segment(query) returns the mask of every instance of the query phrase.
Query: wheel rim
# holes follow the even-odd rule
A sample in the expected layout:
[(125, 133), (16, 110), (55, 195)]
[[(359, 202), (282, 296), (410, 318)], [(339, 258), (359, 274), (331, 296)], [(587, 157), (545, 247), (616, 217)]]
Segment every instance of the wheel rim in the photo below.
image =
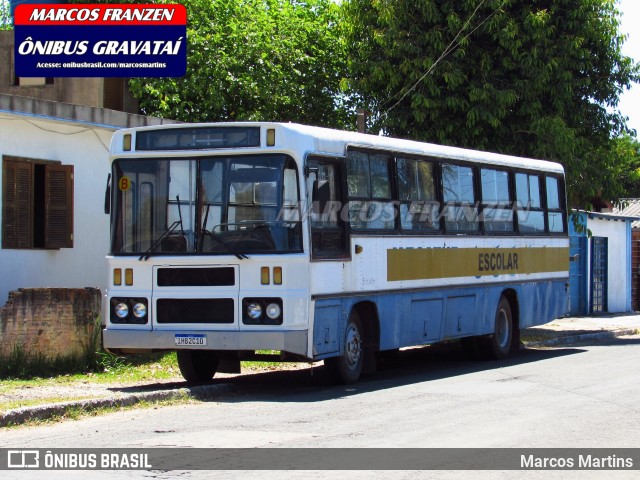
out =
[(509, 319), (504, 309), (499, 309), (498, 316), (496, 322), (496, 328), (495, 335), (497, 344), (502, 351), (508, 348), (510, 343), (510, 327), (511, 327)]
[(349, 367), (353, 367), (357, 365), (360, 359), (362, 352), (362, 343), (360, 333), (358, 329), (352, 323), (348, 327), (346, 337), (345, 358), (346, 362)]

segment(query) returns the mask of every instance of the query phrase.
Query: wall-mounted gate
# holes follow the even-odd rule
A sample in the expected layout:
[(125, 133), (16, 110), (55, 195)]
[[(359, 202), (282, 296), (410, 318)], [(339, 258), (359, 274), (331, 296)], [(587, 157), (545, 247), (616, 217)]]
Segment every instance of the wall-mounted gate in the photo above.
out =
[(608, 270), (608, 237), (591, 237), (591, 313), (602, 313), (608, 310), (607, 302)]
[(569, 295), (569, 315), (584, 315), (588, 314), (589, 308), (587, 301), (587, 238), (586, 236), (576, 236), (572, 235), (570, 238), (570, 245), (569, 282), (570, 286)]

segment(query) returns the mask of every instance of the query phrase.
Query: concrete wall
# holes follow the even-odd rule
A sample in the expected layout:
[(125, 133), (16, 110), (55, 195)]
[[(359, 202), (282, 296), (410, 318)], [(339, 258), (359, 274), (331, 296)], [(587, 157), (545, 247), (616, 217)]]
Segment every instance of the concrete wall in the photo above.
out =
[(8, 357), (16, 347), (31, 355), (40, 354), (50, 357), (82, 356), (88, 348), (93, 348), (92, 339), (99, 333), (94, 329), (99, 328), (101, 293), (98, 289), (21, 289), (11, 293), (11, 300), (0, 311), (0, 357)]
[(24, 96), (46, 100), (52, 100), (98, 107), (102, 107), (101, 97), (103, 78), (89, 78), (83, 79), (77, 78), (55, 79), (53, 85), (31, 86), (14, 86), (14, 50), (13, 31), (0, 31), (0, 60), (4, 67), (0, 69), (0, 93)]
[(593, 237), (608, 237), (608, 312), (612, 313), (627, 312), (631, 311), (631, 233), (630, 222), (617, 219), (604, 218), (596, 216), (589, 216), (588, 227)]
[(102, 107), (117, 108), (125, 112), (138, 113), (138, 104), (131, 94), (126, 86), (126, 82), (123, 83), (121, 92), (122, 100), (117, 107), (105, 105), (105, 82), (114, 82), (114, 79), (94, 78), (53, 78), (53, 84), (33, 86), (25, 86), (15, 85), (14, 54), (14, 31), (0, 31), (0, 77), (0, 94), (6, 94), (52, 101), (102, 108)]

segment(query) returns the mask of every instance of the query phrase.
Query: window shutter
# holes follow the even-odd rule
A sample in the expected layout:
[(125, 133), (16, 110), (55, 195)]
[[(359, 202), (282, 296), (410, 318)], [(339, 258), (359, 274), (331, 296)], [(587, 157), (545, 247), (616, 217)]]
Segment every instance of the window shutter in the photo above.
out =
[(58, 248), (73, 248), (73, 166), (69, 165), (59, 165), (47, 165), (45, 188), (45, 216), (46, 220), (45, 229), (45, 248), (57, 249)]
[(12, 161), (3, 159), (3, 197), (2, 248), (28, 248), (32, 247), (33, 231), (33, 191), (33, 165), (29, 163)]

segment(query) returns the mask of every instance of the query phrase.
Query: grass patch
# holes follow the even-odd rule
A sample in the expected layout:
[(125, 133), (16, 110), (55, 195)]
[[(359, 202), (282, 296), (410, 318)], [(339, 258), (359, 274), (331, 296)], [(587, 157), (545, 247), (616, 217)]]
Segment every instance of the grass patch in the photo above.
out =
[(88, 358), (84, 355), (79, 357), (71, 356), (59, 356), (53, 357), (45, 355), (41, 353), (32, 353), (19, 346), (15, 346), (9, 355), (0, 359), (0, 378), (21, 378), (26, 379), (39, 376), (49, 376), (66, 373), (74, 371), (80, 371), (89, 369), (95, 363), (92, 358)]
[(61, 415), (54, 415), (45, 419), (33, 419), (17, 424), (7, 424), (4, 428), (19, 428), (25, 426), (39, 426), (52, 424), (67, 420), (80, 420), (84, 418), (117, 412), (138, 409), (157, 409), (162, 407), (179, 405), (193, 403), (194, 401), (191, 397), (183, 396), (184, 397), (153, 401), (141, 401), (131, 405), (121, 405), (104, 407), (86, 408), (74, 405), (69, 407)]
[(119, 382), (131, 382), (174, 378), (180, 376), (175, 352), (169, 352), (146, 355), (137, 355), (121, 357), (106, 353), (100, 357), (99, 361), (89, 366), (83, 363), (67, 365), (59, 372), (50, 361), (45, 361), (21, 372), (16, 375), (0, 375), (0, 394), (5, 393), (9, 390), (20, 387), (44, 385), (62, 385), (80, 382), (106, 383)]
[(177, 362), (177, 356), (175, 352), (158, 353), (143, 355), (131, 355), (123, 357), (104, 352), (100, 357), (98, 364), (99, 368), (84, 375), (79, 375), (83, 378), (90, 377), (92, 381), (108, 383), (116, 380), (124, 382), (167, 379), (181, 376)]
[[(31, 376), (27, 378), (18, 378), (0, 379), (0, 411), (8, 410), (22, 407), (47, 404), (73, 400), (80, 400), (95, 397), (91, 395), (82, 397), (81, 388), (88, 384), (102, 384), (150, 382), (174, 378), (181, 378), (178, 367), (175, 353), (165, 353), (146, 356), (136, 356), (132, 358), (126, 358), (119, 357), (100, 364), (98, 369), (91, 371), (82, 371), (57, 375), (43, 376)], [(57, 396), (54, 387), (72, 387), (68, 396)], [(37, 397), (32, 397), (28, 392), (35, 391), (39, 388), (43, 390), (44, 395)], [(79, 391), (75, 394), (71, 393), (74, 387)], [(47, 387), (53, 388), (47, 396)]]

